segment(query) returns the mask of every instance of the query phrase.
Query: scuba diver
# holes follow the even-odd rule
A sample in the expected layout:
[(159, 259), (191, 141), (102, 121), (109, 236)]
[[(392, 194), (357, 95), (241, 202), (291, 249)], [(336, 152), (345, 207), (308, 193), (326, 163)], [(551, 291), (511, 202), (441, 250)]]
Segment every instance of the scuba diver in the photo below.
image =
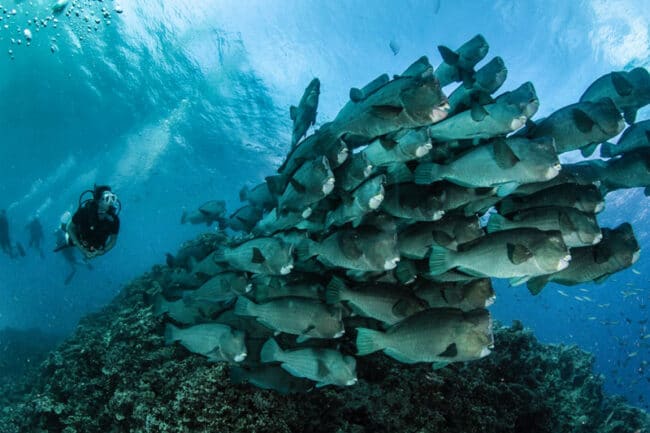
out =
[(8, 220), (6, 214), (6, 210), (2, 209), (0, 212), (0, 248), (3, 252), (7, 254), (12, 258), (14, 257), (9, 233), (9, 229)]
[[(120, 222), (118, 215), (121, 208), (121, 204), (117, 196), (111, 190), (110, 186), (95, 186), (93, 190), (84, 191), (79, 198), (79, 207), (67, 224), (62, 224), (62, 229), (65, 233), (65, 243), (54, 250), (56, 252), (68, 247), (75, 246), (79, 248), (87, 260), (104, 254), (114, 247), (119, 230)], [(83, 196), (90, 192), (93, 197), (82, 201)]]
[(41, 247), (41, 243), (44, 237), (43, 228), (37, 216), (34, 216), (32, 220), (26, 225), (26, 228), (29, 232), (30, 236), (29, 243), (29, 247), (32, 247), (38, 250), (41, 258), (44, 258), (44, 254)]

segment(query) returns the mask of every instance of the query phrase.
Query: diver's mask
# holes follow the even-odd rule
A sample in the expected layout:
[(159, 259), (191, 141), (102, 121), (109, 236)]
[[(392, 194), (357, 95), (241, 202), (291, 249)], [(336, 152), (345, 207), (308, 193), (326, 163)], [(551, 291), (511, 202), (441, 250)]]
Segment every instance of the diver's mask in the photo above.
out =
[(118, 200), (117, 195), (109, 191), (104, 191), (98, 202), (98, 209), (100, 213), (108, 213), (112, 209), (116, 209), (118, 205), (117, 206)]

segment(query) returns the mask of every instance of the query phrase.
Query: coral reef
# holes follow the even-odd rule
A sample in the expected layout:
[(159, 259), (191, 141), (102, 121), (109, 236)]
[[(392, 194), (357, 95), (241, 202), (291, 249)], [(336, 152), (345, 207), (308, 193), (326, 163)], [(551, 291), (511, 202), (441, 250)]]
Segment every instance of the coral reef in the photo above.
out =
[(650, 419), (645, 412), (626, 405), (621, 399), (604, 397), (602, 389), (603, 378), (592, 373), (593, 357), (575, 346), (543, 345), (520, 322), (508, 327), (495, 326), (495, 351), (484, 359), (469, 363), (458, 363), (433, 371), (429, 364), (403, 365), (381, 354), (360, 358), (358, 364), (359, 384), (347, 388), (326, 387), (306, 393), (286, 396), (249, 386), (231, 384), (225, 363), (208, 363), (203, 356), (191, 354), (179, 345), (165, 346), (163, 336), (164, 320), (151, 312), (150, 299), (160, 291), (166, 267), (155, 267), (152, 272), (133, 282), (105, 309), (82, 319), (74, 335), (49, 354), (39, 369), (28, 376), (30, 391), (21, 397), (14, 395), (4, 403), (0, 413), (0, 432), (32, 432), (66, 433), (121, 432), (432, 432), (575, 432), (632, 433), (650, 431)]

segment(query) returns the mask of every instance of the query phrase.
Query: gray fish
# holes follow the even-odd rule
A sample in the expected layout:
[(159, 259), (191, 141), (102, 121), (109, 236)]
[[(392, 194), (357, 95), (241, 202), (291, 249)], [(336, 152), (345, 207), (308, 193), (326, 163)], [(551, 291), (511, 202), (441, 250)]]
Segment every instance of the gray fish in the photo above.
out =
[(334, 277), (327, 286), (326, 295), (327, 304), (335, 304), (345, 301), (355, 313), (365, 317), (373, 318), (387, 324), (392, 325), (426, 308), (426, 304), (419, 299), (405, 291), (396, 290), (394, 285), (373, 284), (350, 288), (341, 279)]
[(414, 292), (416, 296), (426, 301), (430, 308), (457, 308), (467, 312), (472, 310), (486, 308), (493, 304), (496, 297), (490, 278), (484, 278), (466, 282), (435, 283), (425, 280), (419, 280), (414, 287)]
[(580, 101), (590, 101), (594, 102), (602, 98), (607, 97), (611, 98), (619, 109), (624, 115), (626, 122), (631, 125), (635, 122), (637, 111), (643, 107), (650, 103), (650, 75), (646, 69), (642, 67), (637, 67), (628, 72), (624, 71), (616, 71), (602, 76), (596, 80), (589, 87), (581, 97)]
[(506, 230), (495, 232), (458, 246), (458, 251), (449, 250), (443, 247), (437, 246), (432, 247), (429, 262), (430, 274), (441, 274), (449, 270), (456, 268), (463, 272), (481, 277), (510, 278), (512, 286), (522, 284), (530, 278), (534, 276), (556, 272), (566, 268), (569, 264), (571, 257), (559, 231), (543, 231), (531, 228)]
[(484, 105), (494, 102), (490, 95), (498, 90), (505, 81), (507, 74), (507, 69), (501, 57), (495, 57), (489, 62), (477, 71), (474, 77), (475, 79), (471, 86), (459, 85), (449, 96), (449, 102), (450, 106), (449, 115), (450, 117), (464, 110), (471, 109), (475, 104)]
[(276, 299), (261, 304), (257, 304), (250, 300), (243, 297), (239, 297), (235, 306), (234, 314), (244, 316), (255, 316), (260, 323), (275, 331), (282, 332), (299, 336), (299, 342), (311, 337), (316, 338), (340, 338), (345, 332), (342, 321), (342, 308), (334, 306), (327, 306), (318, 300), (295, 297), (291, 297)]
[(453, 211), (459, 212), (463, 212), (467, 215), (473, 215), (479, 212), (471, 211), (465, 211), (466, 206), (472, 208), (486, 199), (490, 199), (485, 206), (489, 207), (499, 199), (493, 199), (497, 194), (497, 188), (487, 187), (474, 188), (461, 186), (447, 181), (441, 181), (435, 182), (429, 186), (429, 190), (436, 196), (443, 197), (442, 203), (445, 213)]
[[(281, 213), (286, 211), (297, 212), (301, 212), (304, 218), (308, 217), (311, 210), (309, 206), (317, 202), (332, 192), (334, 188), (335, 179), (328, 161), (326, 157), (322, 157), (306, 163), (299, 169), (295, 173), (291, 178), (285, 190), (278, 200), (278, 208)], [(305, 214), (308, 210), (309, 208), (309, 213)]]
[(423, 259), (428, 255), (430, 247), (435, 244), (453, 250), (457, 249), (457, 245), (479, 238), (485, 234), (481, 227), (477, 217), (467, 217), (455, 215), (446, 215), (443, 219), (433, 222), (424, 222), (411, 225), (401, 231), (398, 235), (398, 245), (400, 256), (412, 259)]
[[(260, 323), (253, 317), (240, 316), (235, 314), (233, 305), (233, 308), (225, 310), (213, 319), (213, 322), (227, 325), (233, 329), (237, 329), (245, 332), (246, 336), (246, 341), (260, 340), (264, 341), (273, 335), (273, 331)], [(249, 355), (246, 360), (247, 362), (255, 360), (254, 348), (247, 343), (248, 353)]]
[(384, 199), (385, 191), (383, 186), (385, 179), (385, 175), (378, 175), (365, 181), (347, 197), (346, 196), (340, 206), (327, 214), (325, 226), (326, 229), (333, 225), (340, 226), (352, 221), (353, 227), (358, 227), (366, 214), (378, 209)]
[(381, 205), (380, 209), (392, 216), (414, 221), (436, 221), (442, 218), (444, 214), (444, 192), (428, 186), (418, 185), (406, 183), (407, 184), (397, 184), (386, 187), (386, 192), (384, 200)]
[(427, 132), (427, 128), (418, 128), (416, 129), (405, 129), (389, 135), (377, 138), (365, 147), (361, 152), (366, 155), (369, 162), (376, 167), (384, 166), (399, 161), (408, 161), (423, 157), (432, 149), (432, 144)]
[(239, 192), (240, 201), (244, 202), (248, 201), (250, 205), (257, 207), (266, 211), (271, 209), (277, 205), (277, 199), (272, 195), (266, 182), (257, 185), (251, 189), (245, 186)]
[(238, 296), (250, 292), (252, 288), (251, 283), (244, 273), (233, 272), (224, 272), (216, 275), (208, 280), (200, 287), (193, 291), (186, 292), (184, 298), (194, 301), (201, 302), (228, 302), (233, 300)]
[(292, 141), (291, 144), (292, 148), (295, 147), (298, 142), (306, 133), (309, 127), (315, 124), (320, 90), (320, 82), (318, 78), (314, 78), (307, 87), (299, 103), (298, 107), (292, 106), (290, 108), (290, 116), (293, 121)]
[(412, 183), (414, 180), (414, 172), (417, 165), (417, 161), (409, 161), (407, 162), (393, 162), (382, 167), (379, 171), (385, 174), (386, 177), (385, 186), (403, 183)]
[(443, 64), (442, 62), (434, 72), (442, 87), (453, 82), (462, 81), (468, 88), (474, 81), (474, 66), (486, 56), (489, 49), (489, 45), (482, 35), (478, 34), (454, 51), (444, 46), (438, 46), (438, 49), (443, 59)]
[(624, 223), (613, 229), (603, 228), (603, 238), (600, 243), (592, 246), (573, 248), (571, 252), (572, 259), (570, 266), (559, 272), (530, 279), (528, 283), (528, 289), (534, 295), (538, 294), (549, 281), (569, 286), (592, 281), (602, 283), (612, 274), (633, 265), (639, 258), (640, 248), (629, 223)]
[(464, 111), (454, 115), (428, 128), (430, 137), (436, 141), (446, 141), (470, 139), (476, 141), (480, 139), (486, 139), (507, 134), (520, 128), (536, 113), (539, 103), (532, 83), (527, 82), (511, 92), (506, 92), (496, 98), (495, 102), (484, 106), (477, 106), (473, 109)]
[(176, 255), (167, 254), (166, 262), (169, 267), (182, 267), (186, 269), (191, 269), (191, 264), (197, 261), (201, 261), (211, 253), (214, 249), (214, 245), (224, 243), (227, 239), (223, 233), (214, 233), (212, 234), (205, 234), (200, 236), (196, 239), (184, 242)]
[(549, 188), (567, 184), (574, 185), (595, 185), (600, 188), (600, 169), (599, 167), (600, 161), (594, 160), (587, 160), (576, 163), (568, 164), (562, 164), (562, 168), (559, 174), (551, 179), (546, 181), (529, 183), (521, 185), (511, 194), (519, 197), (531, 195)]
[(240, 208), (231, 215), (225, 222), (226, 226), (235, 231), (250, 232), (261, 219), (263, 215), (263, 209), (251, 205), (247, 205)]
[(546, 231), (559, 230), (566, 245), (570, 248), (597, 244), (602, 238), (601, 230), (594, 215), (585, 213), (570, 207), (549, 206), (527, 209), (518, 211), (507, 218), (496, 213), (491, 215), (487, 227), (488, 233), (517, 228), (535, 228)]
[(174, 301), (168, 301), (161, 295), (159, 294), (154, 297), (152, 312), (157, 315), (161, 315), (165, 314), (177, 322), (187, 325), (191, 325), (210, 321), (213, 316), (224, 309), (224, 305), (219, 302), (196, 301), (191, 299), (181, 299)]
[(184, 224), (188, 222), (192, 224), (205, 224), (209, 226), (214, 222), (218, 222), (225, 217), (226, 209), (225, 201), (219, 200), (213, 200), (207, 202), (200, 206), (197, 210), (190, 212), (184, 210), (181, 219), (181, 224)]
[(423, 73), (416, 77), (408, 76), (395, 78), (359, 102), (349, 101), (338, 114), (331, 127), (351, 145), (364, 144), (380, 136), (405, 128), (412, 128), (425, 126), (438, 122), (446, 117), (446, 111), (448, 107), (447, 99), (443, 93), (430, 65)]
[(364, 328), (357, 328), (358, 333), (356, 343), (359, 355), (366, 355), (381, 350), (387, 355), (403, 363), (472, 361), (487, 356), (493, 346), (492, 326), (489, 311), (482, 309), (465, 312), (459, 309), (445, 308), (434, 308), (422, 311), (394, 325), (385, 332)]
[(583, 156), (590, 156), (599, 144), (619, 134), (625, 126), (624, 122), (617, 108), (610, 98), (604, 98), (594, 102), (586, 101), (567, 106), (556, 111), (546, 118), (537, 122), (529, 122), (526, 129), (520, 133), (530, 138), (551, 137), (555, 138), (555, 145), (558, 154), (578, 149), (582, 151)]
[(221, 264), (215, 262), (212, 253), (200, 261), (197, 261), (193, 259), (190, 260), (189, 265), (190, 273), (200, 279), (203, 278), (208, 278), (217, 275), (217, 274), (228, 270), (228, 266), (224, 263), (219, 263)]
[[(506, 216), (520, 210), (548, 206), (571, 207), (583, 212), (592, 214), (601, 212), (604, 208), (604, 198), (596, 186), (592, 184), (582, 185), (571, 183), (562, 183), (533, 193), (529, 195), (516, 195), (519, 189), (515, 190), (514, 194), (503, 199), (497, 206), (499, 213)], [(564, 166), (562, 172), (566, 171), (566, 166)]]
[(588, 161), (591, 166), (595, 168), (599, 176), (601, 193), (608, 193), (615, 190), (639, 187), (643, 187), (646, 196), (650, 196), (650, 150), (638, 150), (623, 154), (619, 157), (604, 161), (596, 160)]
[(282, 278), (258, 274), (253, 277), (253, 289), (252, 293), (253, 297), (257, 303), (262, 303), (274, 299), (289, 297), (295, 297), (313, 299), (324, 299), (325, 288), (319, 282), (302, 280), (292, 281)]
[(355, 270), (366, 271), (381, 271), (394, 269), (399, 259), (399, 254), (397, 250), (397, 241), (395, 232), (386, 232), (365, 226), (352, 230), (338, 230), (326, 238), (322, 242), (306, 241), (297, 248), (297, 255), (300, 261), (304, 261), (314, 256), (322, 263), (330, 267), (338, 267)]
[(264, 235), (269, 236), (279, 231), (295, 227), (298, 223), (304, 219), (303, 212), (291, 212), (279, 213), (275, 207), (261, 219), (252, 230), (252, 233), (257, 236), (262, 236)]
[(542, 138), (531, 140), (519, 137), (511, 137), (506, 139), (497, 139), (492, 142), (475, 147), (448, 164), (421, 163), (415, 171), (415, 182), (421, 184), (425, 184), (444, 179), (462, 186), (471, 187), (496, 187), (498, 196), (502, 197), (512, 193), (520, 184), (535, 182), (539, 182), (551, 179), (559, 174), (561, 167), (551, 138)]
[(244, 341), (245, 335), (243, 331), (235, 330), (226, 325), (215, 323), (207, 323), (181, 329), (171, 324), (166, 324), (165, 335), (166, 344), (170, 344), (176, 341), (178, 341), (191, 352), (206, 356), (208, 360), (213, 362), (220, 361), (225, 361), (237, 363), (243, 361), (247, 355), (247, 351)]
[(344, 356), (338, 351), (331, 349), (313, 348), (282, 350), (274, 339), (269, 339), (262, 348), (261, 359), (263, 363), (280, 362), (283, 369), (294, 376), (309, 379), (316, 382), (317, 388), (329, 385), (346, 386), (354, 385), (358, 380), (356, 374), (356, 359), (351, 356)]
[(233, 384), (243, 384), (247, 383), (255, 386), (259, 388), (273, 390), (283, 395), (287, 395), (307, 392), (313, 389), (313, 382), (306, 379), (295, 377), (280, 367), (272, 365), (265, 365), (251, 368), (233, 367), (230, 368), (230, 379)]
[(269, 237), (260, 237), (245, 242), (235, 247), (223, 247), (213, 253), (213, 259), (218, 263), (227, 263), (235, 269), (255, 273), (260, 273), (274, 275), (285, 275), (289, 273), (293, 267), (292, 247), (286, 244), (281, 240)]
[(359, 152), (354, 154), (341, 166), (334, 170), (335, 180), (336, 178), (335, 186), (336, 190), (348, 192), (356, 188), (373, 173), (373, 166), (369, 161), (365, 153)]
[(616, 144), (613, 144), (609, 142), (602, 144), (600, 152), (603, 157), (609, 158), (639, 149), (650, 150), (650, 120), (645, 120), (634, 124), (627, 128), (623, 133)]

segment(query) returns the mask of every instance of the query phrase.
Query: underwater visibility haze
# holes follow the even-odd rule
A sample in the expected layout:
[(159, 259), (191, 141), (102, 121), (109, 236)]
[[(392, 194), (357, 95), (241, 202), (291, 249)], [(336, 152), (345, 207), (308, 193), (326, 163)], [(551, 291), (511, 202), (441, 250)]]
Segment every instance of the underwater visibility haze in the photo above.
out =
[[(455, 50), (479, 33), (489, 43), (489, 52), (476, 69), (499, 55), (507, 68), (507, 79), (496, 96), (531, 81), (539, 101), (536, 122), (577, 101), (597, 78), (614, 71), (629, 71), (650, 66), (650, 11), (642, 0), (458, 1), (435, 0), (319, 1), (281, 0), (261, 1), (65, 0), (53, 1), (3, 0), (0, 5), (0, 207), (6, 209), (12, 243), (23, 246), (26, 254), (0, 255), (0, 329), (11, 329), (10, 335), (40, 331), (58, 341), (72, 335), (80, 319), (103, 308), (133, 280), (157, 265), (165, 266), (167, 253), (176, 254), (182, 243), (205, 233), (216, 233), (214, 224), (181, 224), (181, 216), (212, 200), (224, 200), (228, 215), (241, 207), (240, 189), (251, 188), (277, 172), (292, 147), (293, 122), (289, 112), (315, 77), (320, 83), (316, 120), (306, 136), (334, 120), (350, 99), (350, 88), (360, 89), (382, 74), (399, 75), (423, 55), (436, 69), (443, 61), (441, 45)], [(649, 227), (648, 200), (642, 187), (609, 192), (597, 225), (613, 229), (628, 221), (642, 250), (637, 262), (599, 284), (591, 282), (568, 287), (549, 282), (535, 297), (523, 285), (510, 286), (507, 279), (494, 280), (495, 302), (488, 308), (493, 319), (505, 325), (519, 320), (544, 344), (576, 345), (595, 356), (594, 374), (604, 374), (605, 392), (624, 396), (631, 405), (647, 410), (650, 406), (650, 329), (648, 325)], [(110, 185), (121, 201), (121, 228), (115, 249), (87, 263), (76, 250), (54, 253), (63, 213), (76, 211), (82, 193), (96, 185)], [(30, 246), (28, 225), (35, 216), (42, 222), (45, 237), (40, 247)], [(562, 164), (584, 160), (579, 150), (561, 154)], [(636, 113), (636, 123), (650, 119), (647, 106)], [(447, 97), (459, 84), (443, 83), (442, 91)], [(251, 312), (255, 307), (238, 302), (237, 309)], [(336, 378), (329, 383), (348, 384), (357, 380)], [(502, 350), (497, 339), (490, 358)], [(608, 141), (616, 142), (621, 135), (616, 131)], [(601, 157), (598, 149), (589, 159)], [(283, 206), (292, 207), (291, 196)]]

